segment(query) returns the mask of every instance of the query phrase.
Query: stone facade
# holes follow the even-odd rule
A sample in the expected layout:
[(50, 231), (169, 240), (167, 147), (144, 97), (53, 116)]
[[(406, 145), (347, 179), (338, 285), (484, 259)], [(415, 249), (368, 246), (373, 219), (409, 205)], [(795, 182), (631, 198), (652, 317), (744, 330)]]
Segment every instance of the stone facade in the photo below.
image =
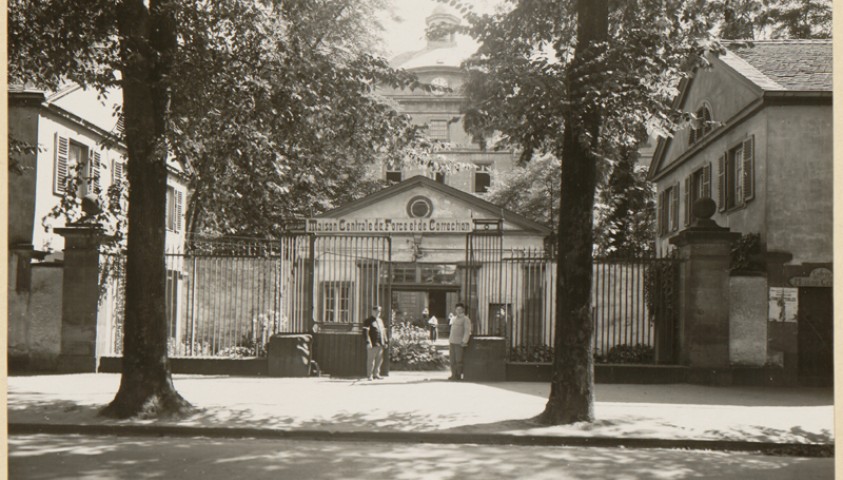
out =
[[(460, 66), (473, 52), (474, 47), (463, 36), (451, 34), (438, 38), (428, 38), (425, 46), (419, 50), (403, 53), (392, 59), (392, 66), (410, 71), (415, 74), (420, 82), (441, 87), (439, 91), (427, 92), (420, 89), (412, 90), (381, 87), (379, 93), (397, 104), (397, 110), (410, 116), (414, 124), (428, 127), (428, 136), (441, 142), (447, 147), (440, 155), (446, 160), (443, 164), (462, 165), (460, 169), (454, 168), (443, 172), (438, 178), (445, 184), (463, 191), (480, 195), (485, 192), (485, 180), (494, 178), (494, 174), (507, 171), (515, 165), (515, 153), (511, 150), (485, 151), (464, 131), (462, 109), (465, 98), (462, 90), (466, 79), (466, 73)], [(438, 24), (455, 25), (461, 23), (458, 18), (441, 5), (426, 19), (427, 25)], [(436, 179), (436, 169), (409, 163), (400, 166), (400, 181), (420, 174)], [(387, 165), (379, 165), (381, 177), (389, 179), (386, 173), (394, 169)]]

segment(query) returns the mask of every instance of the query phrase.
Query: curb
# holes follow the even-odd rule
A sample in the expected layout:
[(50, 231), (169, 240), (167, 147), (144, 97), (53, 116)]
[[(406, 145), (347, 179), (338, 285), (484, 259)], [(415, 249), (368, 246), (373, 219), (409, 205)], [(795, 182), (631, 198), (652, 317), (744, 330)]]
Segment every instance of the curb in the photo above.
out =
[(370, 431), (344, 432), (324, 430), (287, 430), (254, 428), (196, 427), (172, 425), (128, 425), (8, 423), (8, 435), (51, 434), (71, 434), (86, 435), (233, 438), (245, 438), (355, 442), (460, 444), (585, 447), (652, 449), (674, 449), (755, 452), (770, 455), (802, 457), (834, 457), (834, 444), (754, 442), (749, 441), (676, 439), (594, 437), (521, 435), (486, 433), (403, 432), (380, 432)]

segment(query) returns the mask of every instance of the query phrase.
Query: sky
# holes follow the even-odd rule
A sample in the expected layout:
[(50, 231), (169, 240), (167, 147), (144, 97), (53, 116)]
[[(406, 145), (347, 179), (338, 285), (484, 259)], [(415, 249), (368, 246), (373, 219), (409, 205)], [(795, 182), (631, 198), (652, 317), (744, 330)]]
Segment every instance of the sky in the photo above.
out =
[[(425, 44), (424, 34), (425, 30), (425, 18), (430, 15), (437, 6), (444, 4), (433, 0), (389, 0), (392, 5), (391, 11), (383, 11), (379, 18), (385, 30), (383, 34), (384, 42), (384, 54), (389, 58), (404, 52), (421, 49)], [(491, 12), (496, 5), (502, 4), (504, 0), (461, 0), (472, 5), (476, 12)]]

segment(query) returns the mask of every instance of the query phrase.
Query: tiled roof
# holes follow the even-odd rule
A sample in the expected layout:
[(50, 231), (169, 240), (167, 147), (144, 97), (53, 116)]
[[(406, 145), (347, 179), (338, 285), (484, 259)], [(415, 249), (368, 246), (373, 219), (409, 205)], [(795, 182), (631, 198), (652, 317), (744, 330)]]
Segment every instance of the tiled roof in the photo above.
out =
[(833, 61), (831, 40), (768, 40), (764, 41), (743, 41), (723, 42), (729, 53), (720, 58), (765, 90), (810, 91), (832, 91), (832, 71)]

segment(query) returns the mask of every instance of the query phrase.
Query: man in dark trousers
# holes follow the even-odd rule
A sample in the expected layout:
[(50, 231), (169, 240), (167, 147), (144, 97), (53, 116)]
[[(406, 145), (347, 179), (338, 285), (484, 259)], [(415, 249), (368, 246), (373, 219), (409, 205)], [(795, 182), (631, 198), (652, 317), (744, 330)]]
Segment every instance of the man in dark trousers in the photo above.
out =
[(367, 346), (367, 380), (381, 379), (380, 372), (380, 368), (383, 361), (383, 352), (387, 339), (387, 334), (384, 323), (381, 318), (381, 306), (373, 306), (371, 312), (373, 313), (363, 322), (363, 331)]
[(465, 305), (459, 302), (455, 307), (456, 315), (450, 326), (449, 347), (451, 374), (449, 380), (456, 381), (462, 380), (463, 372), (463, 358), (464, 350), (468, 345), (471, 333), (471, 322), (465, 313)]

